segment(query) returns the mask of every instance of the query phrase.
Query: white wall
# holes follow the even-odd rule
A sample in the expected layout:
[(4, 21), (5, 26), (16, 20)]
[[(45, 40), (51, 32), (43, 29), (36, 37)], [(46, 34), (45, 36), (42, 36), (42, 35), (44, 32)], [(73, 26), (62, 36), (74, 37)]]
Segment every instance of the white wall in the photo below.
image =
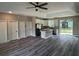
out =
[(73, 34), (75, 35), (79, 35), (79, 18), (73, 18)]

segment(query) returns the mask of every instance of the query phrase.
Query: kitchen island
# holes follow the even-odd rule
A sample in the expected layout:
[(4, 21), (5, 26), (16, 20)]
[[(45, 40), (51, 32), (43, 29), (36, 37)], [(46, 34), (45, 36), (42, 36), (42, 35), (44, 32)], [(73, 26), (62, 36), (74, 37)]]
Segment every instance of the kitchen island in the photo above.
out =
[(52, 29), (46, 28), (48, 29), (42, 29), (41, 32), (41, 38), (47, 38), (51, 36), (52, 34)]

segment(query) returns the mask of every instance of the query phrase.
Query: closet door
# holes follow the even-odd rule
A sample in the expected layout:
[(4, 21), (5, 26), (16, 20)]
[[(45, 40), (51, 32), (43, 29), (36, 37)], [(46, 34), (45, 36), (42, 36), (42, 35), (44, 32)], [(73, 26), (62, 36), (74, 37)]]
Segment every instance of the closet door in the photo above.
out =
[(19, 34), (20, 38), (21, 38), (25, 37), (25, 21), (19, 21)]
[(7, 22), (3, 21), (0, 21), (0, 43), (8, 42), (7, 41)]
[(26, 36), (32, 36), (32, 21), (26, 20), (26, 27), (25, 25), (26, 32)]
[(8, 24), (8, 38), (9, 40), (13, 40), (18, 39), (18, 21), (9, 21)]

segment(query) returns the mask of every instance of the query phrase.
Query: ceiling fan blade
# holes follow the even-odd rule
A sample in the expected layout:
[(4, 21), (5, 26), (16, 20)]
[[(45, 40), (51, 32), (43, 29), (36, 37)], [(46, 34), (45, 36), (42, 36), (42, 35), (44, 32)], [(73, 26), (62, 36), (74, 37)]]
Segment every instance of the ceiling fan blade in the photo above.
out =
[(26, 9), (29, 9), (34, 8), (36, 7), (26, 7)]
[(47, 10), (49, 8), (42, 7), (40, 6), (39, 8)]
[(34, 6), (36, 6), (34, 3), (30, 2), (28, 2)]
[(37, 6), (39, 3), (40, 2), (36, 2)]
[(48, 3), (44, 3), (38, 6), (43, 6), (48, 5)]

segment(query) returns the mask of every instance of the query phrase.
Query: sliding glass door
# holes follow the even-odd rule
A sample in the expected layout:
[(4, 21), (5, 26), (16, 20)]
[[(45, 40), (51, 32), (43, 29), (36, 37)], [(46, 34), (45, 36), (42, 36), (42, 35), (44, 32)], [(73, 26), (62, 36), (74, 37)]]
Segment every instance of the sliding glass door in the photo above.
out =
[(59, 34), (68, 35), (73, 35), (73, 20), (71, 19), (68, 19), (64, 20), (60, 20), (59, 23), (60, 24), (59, 27)]

